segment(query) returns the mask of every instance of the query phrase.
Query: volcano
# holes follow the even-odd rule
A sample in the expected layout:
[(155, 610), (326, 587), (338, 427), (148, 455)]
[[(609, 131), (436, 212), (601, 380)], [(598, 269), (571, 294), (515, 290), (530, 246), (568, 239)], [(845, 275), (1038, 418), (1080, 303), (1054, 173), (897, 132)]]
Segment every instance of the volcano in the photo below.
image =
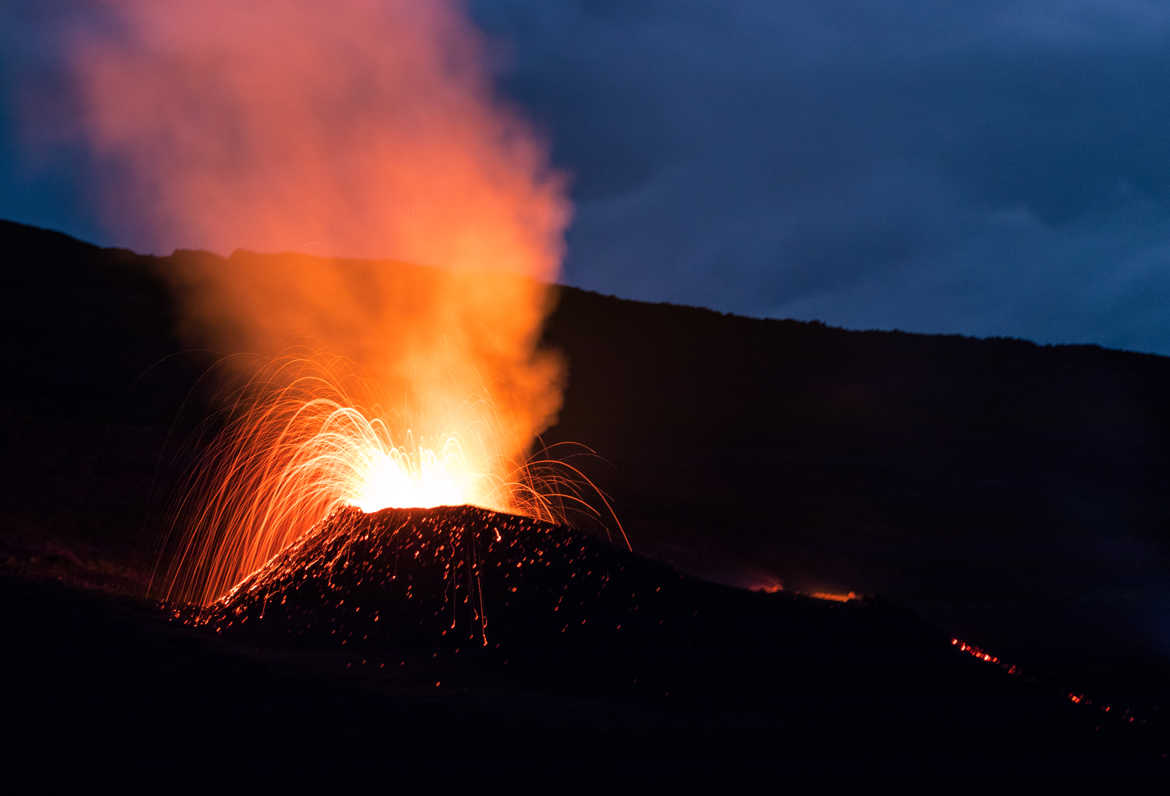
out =
[[(564, 409), (546, 441), (577, 440), (607, 456), (582, 465), (614, 503), (636, 552), (567, 526), (463, 506), (322, 514), (320, 523), (208, 606), (160, 605), (144, 597), (164, 526), (163, 489), (194, 467), (196, 452), (166, 442), (202, 430), (212, 397), (192, 388), (210, 363), (175, 337), (177, 309), (157, 274), (188, 257), (231, 269), (246, 260), (187, 252), (160, 259), (93, 247), (58, 235), (0, 222), (0, 240), (15, 266), (2, 296), (10, 372), (21, 388), (4, 394), (8, 463), (0, 586), (11, 692), (5, 715), (47, 762), (126, 759), (169, 771), (220, 758), (291, 779), (308, 766), (369, 770), (392, 760), (436, 759), (480, 771), (538, 767), (559, 775), (589, 767), (661, 775), (705, 766), (780, 773), (829, 770), (843, 763), (898, 772), (1122, 773), (1164, 768), (1165, 737), (1140, 721), (1165, 704), (1165, 658), (1140, 646), (1166, 614), (1145, 583), (1164, 584), (1165, 423), (1154, 410), (1170, 401), (1170, 360), (1098, 349), (844, 330), (621, 301), (566, 288), (547, 335), (573, 362)], [(842, 602), (806, 598), (790, 590), (879, 595)], [(1143, 555), (1120, 580), (1112, 569), (1132, 547)], [(307, 743), (315, 751), (285, 768), (291, 750)], [(187, 397), (191, 416), (174, 417)]]
[(468, 506), (428, 509), (338, 510), (212, 605), (177, 613), (189, 626), (235, 643), (336, 656), (368, 684), (430, 690), (456, 702), (520, 689), (525, 697), (483, 719), (523, 733), (534, 719), (530, 699), (555, 711), (591, 704), (585, 716), (558, 720), (615, 730), (751, 729), (782, 740), (787, 749), (841, 749), (901, 762), (911, 750), (930, 750), (930, 767), (960, 765), (994, 738), (1007, 759), (1054, 762), (1078, 748), (1107, 769), (1134, 750), (1132, 733), (1101, 742), (1080, 714), (1041, 682), (1013, 677), (1014, 666), (978, 666), (992, 657), (956, 644), (906, 612), (877, 599), (828, 600), (781, 592), (752, 592), (701, 581), (570, 527)]
[(459, 748), (467, 760), (503, 760), (518, 747), (537, 757), (536, 768), (582, 752), (600, 730), (617, 749), (640, 746), (639, 756), (607, 760), (616, 771), (653, 770), (665, 755), (754, 766), (777, 759), (793, 770), (820, 770), (840, 758), (883, 769), (947, 772), (973, 765), (1010, 770), (1053, 770), (1075, 762), (1080, 769), (1108, 774), (1159, 765), (1151, 734), (1115, 720), (1102, 735), (1102, 713), (1083, 710), (1042, 683), (1008, 673), (906, 612), (880, 599), (822, 600), (785, 592), (748, 591), (699, 580), (573, 528), (461, 505), (434, 509), (338, 510), (211, 606), (159, 610), (142, 602), (26, 578), (4, 578), (3, 604), (26, 606), (5, 625), (23, 644), (15, 676), (24, 686), (10, 704), (13, 718), (36, 731), (57, 731), (53, 716), (72, 715), (67, 735), (103, 759), (125, 744), (149, 747), (155, 763), (167, 769), (213, 734), (224, 745), (247, 744), (261, 769), (295, 737), (362, 771), (373, 759), (433, 759)]
[[(629, 561), (607, 543), (564, 526), (470, 506), (427, 509), (386, 509), (368, 514), (355, 507), (340, 508), (209, 607), (187, 616), (192, 625), (214, 627), (217, 632), (263, 631), (324, 645), (376, 651), (412, 644), (459, 649), (541, 641), (568, 633), (597, 632), (599, 621), (590, 626), (588, 617), (600, 611), (614, 622), (605, 631), (644, 629), (649, 613), (640, 606), (655, 601), (622, 576)], [(654, 567), (645, 580), (656, 582), (652, 593), (660, 596), (664, 584), (677, 585), (680, 577), (664, 567)]]

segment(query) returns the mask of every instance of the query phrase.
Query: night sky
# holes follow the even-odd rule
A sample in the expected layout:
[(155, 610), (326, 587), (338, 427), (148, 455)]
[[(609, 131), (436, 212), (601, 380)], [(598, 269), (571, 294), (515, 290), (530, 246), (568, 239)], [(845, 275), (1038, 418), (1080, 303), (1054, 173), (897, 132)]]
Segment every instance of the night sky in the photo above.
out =
[[(992, 0), (967, 4), (890, 0), (879, 2), (757, 0), (719, 3), (684, 0), (475, 0), (471, 14), (497, 45), (501, 88), (549, 137), (555, 163), (572, 174), (576, 216), (569, 231), (566, 282), (637, 299), (693, 304), (749, 315), (823, 320), (836, 326), (1027, 337), (1041, 342), (1088, 342), (1170, 354), (1170, 314), (1163, 307), (1170, 281), (1170, 5), (1156, 0)], [(53, 97), (63, 84), (55, 32), (84, 18), (85, 0), (3, 1), (0, 31), (0, 217), (61, 230), (100, 243), (146, 249), (144, 241), (116, 239), (101, 226), (91, 198), (107, 175), (65, 140), (53, 141)], [(44, 97), (44, 118), (32, 128), (17, 121), (17, 105)]]

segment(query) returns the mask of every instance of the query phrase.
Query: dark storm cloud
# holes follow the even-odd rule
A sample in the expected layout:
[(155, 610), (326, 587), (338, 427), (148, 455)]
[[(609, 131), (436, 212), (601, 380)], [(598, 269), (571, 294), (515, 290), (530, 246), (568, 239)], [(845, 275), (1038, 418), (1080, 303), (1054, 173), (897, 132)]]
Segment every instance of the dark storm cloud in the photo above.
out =
[[(557, 162), (574, 174), (575, 222), (569, 233), (568, 279), (583, 286), (638, 298), (700, 304), (748, 314), (818, 318), (841, 325), (1022, 336), (1045, 341), (1088, 341), (1170, 353), (1170, 314), (1163, 310), (1170, 282), (1170, 5), (1136, 0), (993, 0), (969, 4), (876, 0), (697, 2), (686, 0), (471, 0), (472, 15), (498, 41), (505, 90), (549, 135)], [(37, 170), (29, 168), (10, 119), (0, 130), (0, 214), (93, 235), (93, 212), (80, 201), (88, 182), (110, 178), (67, 149), (60, 149)], [(1, 37), (5, 94), (40, 87), (50, 114), (57, 54), (47, 43), (55, 25), (77, 24), (86, 2), (14, 3)]]
[(576, 175), (577, 216), (570, 238), (569, 278), (582, 285), (641, 298), (671, 300), (760, 315), (793, 315), (852, 326), (1017, 335), (1048, 341), (1093, 341), (1170, 352), (1170, 315), (1162, 307), (1170, 285), (1170, 109), (1170, 7), (1160, 3), (1069, 0), (943, 4), (924, 2), (546, 3), (529, 0), (486, 0), (474, 6), (481, 24), (510, 42), (508, 90), (551, 131), (557, 159)]

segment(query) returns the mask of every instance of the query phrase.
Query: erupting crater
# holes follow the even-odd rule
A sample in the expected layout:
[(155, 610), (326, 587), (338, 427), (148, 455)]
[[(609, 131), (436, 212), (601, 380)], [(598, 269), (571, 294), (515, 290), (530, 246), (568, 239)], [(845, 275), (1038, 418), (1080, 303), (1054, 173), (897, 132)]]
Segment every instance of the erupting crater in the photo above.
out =
[(450, 505), (476, 505), (482, 478), (479, 474), (469, 471), (456, 438), (451, 436), (438, 450), (420, 446), (412, 450), (391, 445), (372, 447), (363, 451), (344, 502), (369, 514), (387, 508), (431, 508)]

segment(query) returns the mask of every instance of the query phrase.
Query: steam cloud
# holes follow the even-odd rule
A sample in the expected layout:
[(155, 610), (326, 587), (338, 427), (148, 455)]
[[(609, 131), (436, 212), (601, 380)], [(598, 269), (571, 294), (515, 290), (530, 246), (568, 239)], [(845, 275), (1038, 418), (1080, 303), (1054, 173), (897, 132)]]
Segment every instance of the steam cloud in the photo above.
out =
[[(75, 32), (70, 49), (83, 138), (94, 153), (116, 169), (121, 186), (101, 197), (113, 224), (148, 223), (158, 246), (310, 252), (327, 257), (233, 255), (227, 265), (194, 259), (170, 275), (179, 290), (189, 331), (218, 350), (276, 355), (302, 343), (355, 361), (377, 396), (423, 435), (466, 427), (485, 395), (494, 410), (492, 446), (504, 457), (520, 456), (560, 409), (561, 362), (537, 348), (540, 330), (553, 298), (548, 283), (557, 279), (569, 209), (561, 176), (550, 170), (545, 149), (530, 127), (492, 95), (489, 49), (453, 0), (259, 0), (102, 0), (112, 24)], [(381, 257), (442, 268), (430, 270), (337, 258)]]

